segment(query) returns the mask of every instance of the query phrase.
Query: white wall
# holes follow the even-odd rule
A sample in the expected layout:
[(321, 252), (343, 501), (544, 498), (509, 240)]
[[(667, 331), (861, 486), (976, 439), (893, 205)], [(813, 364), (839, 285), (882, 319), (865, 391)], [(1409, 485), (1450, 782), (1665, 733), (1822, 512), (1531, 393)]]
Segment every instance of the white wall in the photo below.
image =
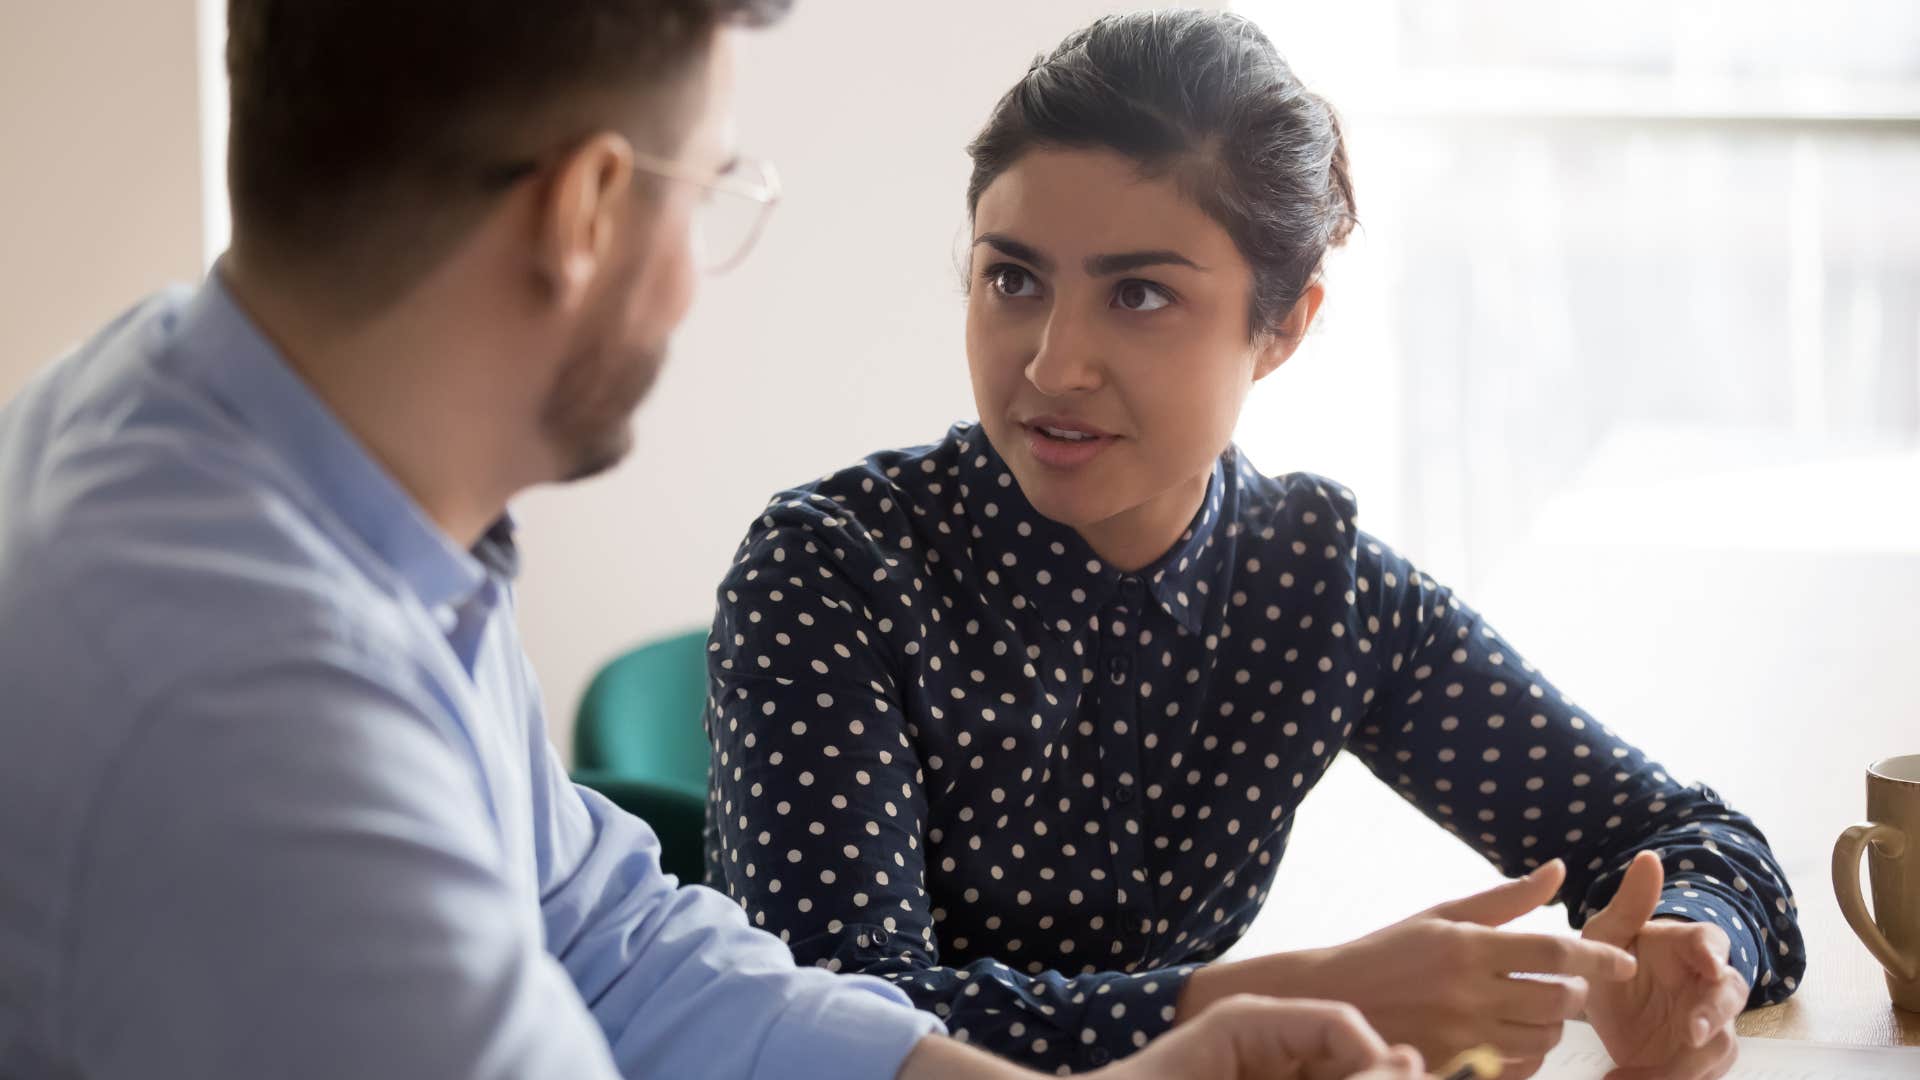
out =
[(936, 440), (951, 421), (973, 417), (962, 343), (963, 306), (956, 257), (965, 224), (966, 142), (1035, 55), (1100, 13), (1143, 6), (1123, 0), (987, 0), (961, 5), (869, 0), (801, 0), (787, 22), (743, 42), (739, 115), (744, 149), (776, 162), (786, 195), (752, 259), (729, 276), (710, 281), (637, 425), (638, 446), (629, 462), (602, 480), (530, 494), (517, 505), (527, 564), (520, 595), (522, 627), (552, 710), (555, 742), (567, 747), (573, 706), (598, 663), (652, 636), (710, 622), (716, 586), (748, 524), (772, 492), (844, 466), (877, 449)]
[(4, 401), (38, 369), (148, 291), (198, 274), (201, 246), (201, 173), (197, 132), (194, 0), (8, 0), (0, 3), (0, 401)]

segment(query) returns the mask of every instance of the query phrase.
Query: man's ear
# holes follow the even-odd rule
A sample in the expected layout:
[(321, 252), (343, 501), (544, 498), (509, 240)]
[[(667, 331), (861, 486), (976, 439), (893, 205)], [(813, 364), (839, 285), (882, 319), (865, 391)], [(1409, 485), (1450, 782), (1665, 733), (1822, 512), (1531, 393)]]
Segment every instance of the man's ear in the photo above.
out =
[(563, 308), (574, 309), (582, 304), (590, 286), (610, 257), (618, 231), (631, 211), (631, 200), (627, 198), (634, 173), (634, 151), (625, 136), (603, 131), (577, 145), (554, 168), (550, 181), (541, 191), (535, 222), (535, 255), (539, 274), (550, 283), (555, 301)]
[(1325, 286), (1316, 279), (1308, 285), (1280, 325), (1272, 330), (1264, 332), (1256, 347), (1256, 360), (1253, 379), (1256, 383), (1276, 370), (1293, 355), (1304, 338), (1325, 296)]

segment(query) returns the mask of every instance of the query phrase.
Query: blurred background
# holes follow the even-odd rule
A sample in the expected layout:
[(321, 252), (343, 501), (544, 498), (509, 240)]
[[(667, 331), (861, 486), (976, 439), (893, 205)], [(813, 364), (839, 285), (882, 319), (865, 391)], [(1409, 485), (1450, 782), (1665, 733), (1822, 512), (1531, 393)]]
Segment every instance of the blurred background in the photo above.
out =
[[(1823, 838), (1860, 814), (1858, 773), (1870, 759), (1920, 749), (1920, 698), (1911, 675), (1920, 641), (1920, 6), (1908, 0), (1614, 0), (1250, 0), (1230, 6), (1261, 22), (1293, 65), (1344, 114), (1364, 227), (1330, 263), (1324, 321), (1300, 354), (1253, 395), (1239, 439), (1263, 470), (1325, 472), (1357, 490), (1368, 527), (1457, 589), (1590, 710), (1688, 778), (1706, 779), (1767, 826), (1807, 834), (1782, 852), (1820, 876)], [(521, 619), (563, 749), (574, 704), (598, 665), (642, 640), (705, 623), (734, 545), (769, 494), (885, 447), (928, 442), (973, 413), (961, 349), (964, 143), (1033, 56), (1097, 14), (1141, 5), (1094, 0), (980, 0), (964, 6), (865, 0), (801, 0), (785, 25), (744, 41), (739, 106), (743, 147), (778, 164), (787, 194), (752, 259), (707, 287), (638, 426), (637, 454), (610, 476), (523, 499)], [(198, 276), (225, 244), (223, 3), (207, 0), (0, 0), (0, 398), (145, 291)], [(1479, 885), (1489, 872), (1347, 761), (1303, 809), (1295, 851), (1248, 950), (1353, 933), (1339, 889), (1366, 889), (1375, 859), (1412, 859), (1440, 891)], [(1373, 849), (1351, 844), (1356, 820), (1373, 829)]]

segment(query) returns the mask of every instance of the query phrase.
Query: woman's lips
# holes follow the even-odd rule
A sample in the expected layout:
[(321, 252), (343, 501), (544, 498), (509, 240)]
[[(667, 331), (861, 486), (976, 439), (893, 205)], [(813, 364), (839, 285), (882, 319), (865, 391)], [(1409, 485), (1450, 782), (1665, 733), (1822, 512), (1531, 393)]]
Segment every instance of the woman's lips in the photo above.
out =
[(1032, 457), (1043, 465), (1054, 468), (1071, 469), (1086, 465), (1117, 441), (1119, 437), (1084, 423), (1061, 418), (1044, 417), (1021, 424)]

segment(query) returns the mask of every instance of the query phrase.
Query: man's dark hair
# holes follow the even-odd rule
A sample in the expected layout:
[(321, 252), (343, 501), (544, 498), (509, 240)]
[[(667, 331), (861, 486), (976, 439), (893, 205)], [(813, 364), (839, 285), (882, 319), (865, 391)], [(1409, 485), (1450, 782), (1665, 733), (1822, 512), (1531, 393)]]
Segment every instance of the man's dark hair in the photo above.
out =
[(332, 271), (374, 276), (397, 288), (431, 265), (473, 224), (486, 204), (485, 169), (519, 157), (533, 157), (618, 122), (616, 103), (686, 72), (717, 28), (729, 24), (763, 25), (783, 15), (791, 0), (229, 0), (227, 54), (231, 107), (228, 175), (237, 248), (284, 265), (316, 257)]
[(1249, 322), (1254, 333), (1275, 331), (1313, 279), (1327, 250), (1342, 243), (1356, 222), (1354, 192), (1338, 118), (1325, 100), (1307, 90), (1257, 26), (1243, 16), (1194, 10), (1159, 10), (1107, 16), (1070, 35), (1050, 53), (1036, 59), (1027, 74), (1003, 97), (969, 148), (974, 167), (967, 195), (970, 214), (988, 186), (1026, 152), (1041, 147), (1109, 149), (1133, 159), (1150, 175), (1173, 174), (1196, 203), (1227, 231), (1254, 273)]

